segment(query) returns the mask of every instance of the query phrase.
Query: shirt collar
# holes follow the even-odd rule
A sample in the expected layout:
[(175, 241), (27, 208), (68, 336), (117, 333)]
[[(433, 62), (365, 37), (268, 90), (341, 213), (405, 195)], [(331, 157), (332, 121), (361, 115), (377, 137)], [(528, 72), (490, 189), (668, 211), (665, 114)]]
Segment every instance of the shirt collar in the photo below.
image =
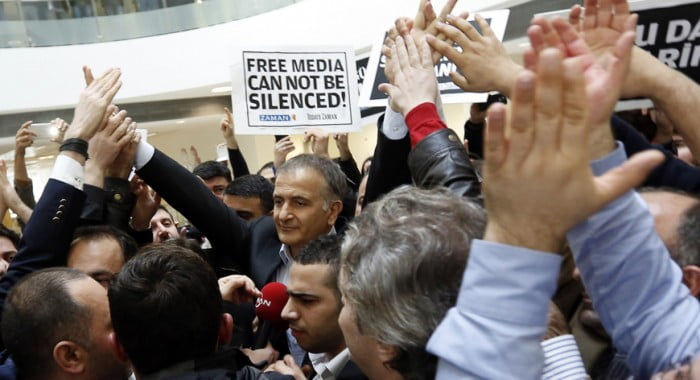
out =
[[(282, 261), (283, 265), (283, 266), (287, 266), (291, 265), (292, 262), (291, 253), (289, 246), (283, 243), (280, 248), (279, 253), (279, 255)], [(327, 235), (335, 235), (336, 233), (335, 227), (333, 226)]]
[(346, 365), (350, 358), (349, 348), (346, 348), (331, 359), (326, 353), (319, 354), (309, 353), (309, 358), (317, 374), (317, 378), (324, 379), (330, 379), (337, 378), (342, 370)]

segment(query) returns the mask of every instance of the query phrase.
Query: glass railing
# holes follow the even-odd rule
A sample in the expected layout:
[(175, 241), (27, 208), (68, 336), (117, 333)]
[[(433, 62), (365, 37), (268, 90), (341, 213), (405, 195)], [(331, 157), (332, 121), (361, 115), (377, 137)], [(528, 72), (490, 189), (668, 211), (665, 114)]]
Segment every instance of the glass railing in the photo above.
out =
[(225, 0), (53, 0), (0, 0), (0, 48), (55, 46), (103, 42), (145, 37), (200, 28), (237, 20), (260, 14), (293, 4), (303, 0), (261, 0), (247, 1)]

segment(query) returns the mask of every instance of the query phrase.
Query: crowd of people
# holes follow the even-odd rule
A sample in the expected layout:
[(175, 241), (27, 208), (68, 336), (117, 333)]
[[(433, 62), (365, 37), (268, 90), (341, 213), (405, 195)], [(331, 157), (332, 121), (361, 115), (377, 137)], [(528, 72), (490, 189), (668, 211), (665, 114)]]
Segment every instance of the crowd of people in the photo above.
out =
[[(113, 101), (121, 85), (119, 69), (110, 69), (97, 77), (85, 66), (85, 84), (70, 124), (61, 121), (60, 152), (40, 199), (35, 202), (23, 154), (36, 136), (27, 122), (17, 132), (13, 184), (8, 179), (4, 163), (0, 163), (0, 212), (12, 209), (22, 223), (22, 235), (0, 226), (0, 379), (459, 379), (468, 378), (499, 379), (700, 379), (700, 168), (700, 116), (691, 110), (700, 103), (700, 85), (634, 45), (637, 18), (625, 0), (585, 0), (585, 10), (574, 5), (567, 20), (535, 18), (528, 30), (530, 45), (523, 57), (524, 67), (513, 61), (483, 18), (475, 16), (478, 31), (465, 14), (453, 15), (454, 0), (437, 13), (429, 0), (421, 0), (415, 18), (398, 18), (383, 43), (388, 82), (379, 86), (391, 99), (377, 126), (377, 143), (373, 156), (358, 167), (344, 134), (332, 136), (316, 128), (305, 133), (313, 152), (288, 158), (295, 146), (288, 136), (276, 136), (273, 161), (251, 174), (235, 136), (232, 114), (227, 108), (220, 127), (229, 152), (228, 162), (204, 161), (191, 171), (139, 137), (135, 121)], [(465, 91), (503, 93), (499, 101), (473, 106), (465, 126), (466, 143), (444, 124), (434, 65), (444, 55), (460, 68), (450, 76)], [(619, 98), (647, 97), (655, 109), (613, 114)], [(281, 302), (274, 319), (255, 310)], [(341, 156), (332, 160), (327, 151), (333, 139)], [(176, 224), (172, 208), (187, 219), (187, 226)]]

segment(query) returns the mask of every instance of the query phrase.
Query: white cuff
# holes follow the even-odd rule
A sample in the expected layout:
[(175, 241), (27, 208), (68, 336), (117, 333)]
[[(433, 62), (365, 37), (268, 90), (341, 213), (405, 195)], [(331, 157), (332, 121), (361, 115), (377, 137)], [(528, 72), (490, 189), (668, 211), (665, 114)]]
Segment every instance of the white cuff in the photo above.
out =
[(394, 111), (387, 105), (385, 112), (384, 120), (382, 126), (381, 131), (388, 139), (393, 140), (400, 140), (404, 138), (408, 133), (408, 128), (405, 123), (404, 116), (399, 113)]
[(152, 158), (155, 152), (155, 148), (153, 146), (142, 140), (138, 144), (134, 165), (135, 170), (139, 170), (145, 166)]
[(441, 120), (445, 121), (448, 119), (446, 119), (444, 114), (443, 103), (441, 99), (441, 94), (440, 96), (439, 92), (436, 98), (435, 105), (438, 113)]
[(74, 159), (66, 155), (59, 154), (56, 159), (54, 165), (50, 178), (66, 183), (81, 191), (83, 190), (85, 171), (84, 166)]

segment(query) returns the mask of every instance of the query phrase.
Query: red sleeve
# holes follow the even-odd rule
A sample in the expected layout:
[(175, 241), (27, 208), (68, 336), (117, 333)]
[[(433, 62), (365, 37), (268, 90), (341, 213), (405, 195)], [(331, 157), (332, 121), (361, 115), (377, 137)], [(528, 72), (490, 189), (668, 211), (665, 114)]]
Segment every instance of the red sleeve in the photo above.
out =
[(434, 103), (426, 102), (415, 107), (406, 114), (405, 119), (406, 125), (408, 126), (410, 139), (412, 148), (416, 146), (423, 138), (436, 131), (447, 127), (445, 124), (440, 118)]

